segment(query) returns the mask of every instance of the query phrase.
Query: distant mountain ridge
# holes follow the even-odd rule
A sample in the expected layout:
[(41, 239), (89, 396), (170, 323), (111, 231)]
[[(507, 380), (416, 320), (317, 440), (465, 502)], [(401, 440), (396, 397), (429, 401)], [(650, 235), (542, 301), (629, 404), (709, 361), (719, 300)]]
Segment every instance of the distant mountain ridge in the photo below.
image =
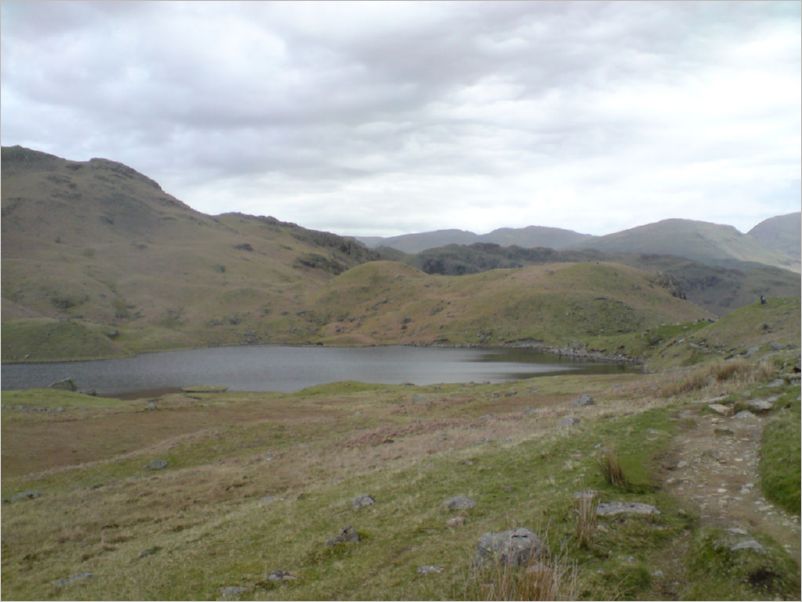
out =
[(467, 245), (479, 243), (490, 243), (505, 246), (516, 246), (524, 248), (545, 247), (560, 250), (593, 236), (565, 229), (540, 226), (528, 226), (523, 228), (500, 228), (483, 235), (468, 231), (456, 229), (450, 229), (408, 234), (391, 237), (355, 237), (372, 249), (382, 246), (392, 248), (407, 253), (419, 253), (428, 249), (454, 244)]
[(800, 250), (801, 232), (802, 228), (800, 222), (802, 216), (800, 212), (796, 212), (778, 216), (762, 221), (747, 233), (768, 248), (785, 254), (800, 261)]
[(548, 248), (560, 251), (594, 249), (604, 253), (665, 255), (684, 258), (714, 266), (727, 266), (733, 262), (752, 262), (800, 272), (800, 213), (766, 219), (745, 235), (732, 226), (692, 220), (672, 218), (640, 226), (603, 236), (595, 236), (564, 229), (535, 226), (520, 228), (501, 228), (481, 236), (469, 231), (453, 229), (408, 234), (391, 237), (356, 237), (371, 248), (391, 248), (405, 253), (416, 254), (452, 245), (496, 244), (505, 247), (518, 247), (522, 249)]
[(761, 242), (749, 235), (742, 233), (732, 226), (676, 218), (668, 219), (580, 242), (571, 247), (578, 249), (594, 249), (608, 253), (640, 253), (666, 255), (681, 257), (712, 265), (726, 265), (731, 261), (760, 263), (799, 272), (799, 261), (782, 253), (765, 247)]

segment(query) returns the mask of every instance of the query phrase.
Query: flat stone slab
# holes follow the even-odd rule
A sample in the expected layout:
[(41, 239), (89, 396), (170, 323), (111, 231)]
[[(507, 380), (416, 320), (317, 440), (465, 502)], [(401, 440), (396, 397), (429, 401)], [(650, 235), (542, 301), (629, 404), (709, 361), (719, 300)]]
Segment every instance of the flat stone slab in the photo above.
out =
[(220, 588), (219, 593), (221, 600), (234, 600), (238, 599), (241, 595), (249, 591), (248, 588), (239, 586), (228, 586)]
[(750, 420), (756, 418), (755, 414), (747, 410), (743, 410), (735, 414), (734, 418), (740, 420)]
[(482, 535), (477, 545), (475, 560), (477, 565), (490, 561), (495, 561), (505, 565), (518, 566), (523, 566), (543, 555), (545, 551), (545, 547), (539, 537), (527, 528), (518, 528), (513, 530), (498, 532), (489, 532)]
[(161, 470), (165, 469), (168, 465), (167, 461), (163, 459), (156, 459), (149, 462), (145, 467), (150, 470)]
[(754, 399), (747, 402), (747, 406), (752, 412), (757, 413), (765, 413), (770, 411), (774, 408), (774, 403), (778, 398), (777, 396), (763, 399)]
[(729, 547), (731, 551), (739, 551), (748, 550), (763, 554), (765, 553), (765, 549), (760, 543), (753, 539), (745, 539)]
[(602, 503), (597, 506), (596, 512), (597, 516), (635, 515), (659, 515), (660, 511), (655, 507), (648, 504), (633, 502), (610, 502), (608, 503)]
[(26, 490), (16, 494), (10, 498), (10, 502), (17, 502), (35, 499), (42, 495), (39, 491), (33, 490)]
[(733, 408), (725, 405), (716, 403), (713, 403), (706, 406), (711, 410), (716, 413), (723, 416), (729, 416), (733, 414)]
[(440, 573), (443, 571), (443, 567), (438, 565), (424, 565), (417, 568), (417, 573), (423, 575)]
[(448, 510), (461, 510), (470, 509), (476, 506), (476, 502), (470, 498), (463, 496), (455, 496), (445, 501), (444, 504)]
[(56, 579), (58, 580), (53, 581), (53, 584), (58, 587), (64, 587), (76, 582), (82, 581), (93, 577), (93, 574), (90, 572), (83, 572), (71, 576), (66, 578)]

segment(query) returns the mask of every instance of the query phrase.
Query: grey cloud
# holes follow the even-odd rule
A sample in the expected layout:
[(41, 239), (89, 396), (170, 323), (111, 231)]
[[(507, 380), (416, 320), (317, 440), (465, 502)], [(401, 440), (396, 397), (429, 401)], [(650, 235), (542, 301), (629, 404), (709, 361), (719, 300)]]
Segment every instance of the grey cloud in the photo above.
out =
[[(783, 91), (799, 81), (798, 5), (791, 3), (518, 2), (377, 4), (73, 2), (69, 3), (5, 2), (2, 7), (2, 143), (24, 143), (69, 157), (108, 156), (145, 171), (182, 199), (209, 212), (230, 210), (232, 204), (309, 225), (349, 232), (415, 228), (458, 227), (501, 220), (488, 226), (527, 225), (516, 220), (539, 219), (541, 224), (572, 227), (577, 214), (590, 221), (585, 230), (628, 225), (625, 207), (657, 189), (654, 202), (637, 205), (629, 214), (643, 213), (641, 221), (674, 215), (688, 207), (671, 204), (670, 190), (680, 197), (733, 195), (727, 182), (733, 163), (722, 162), (715, 178), (693, 163), (745, 153), (747, 169), (781, 178), (779, 188), (753, 180), (735, 196), (792, 200), (799, 180), (797, 139), (780, 131), (798, 131), (798, 99)], [(770, 60), (750, 55), (738, 61), (730, 56), (745, 40), (770, 38), (789, 25), (798, 35), (788, 53), (769, 47)], [(744, 99), (721, 96), (745, 91), (726, 79), (733, 72), (751, 77), (762, 70), (773, 76), (771, 95), (748, 110)], [(493, 203), (515, 209), (515, 216), (492, 210)], [(755, 215), (754, 209), (734, 209), (732, 214)]]

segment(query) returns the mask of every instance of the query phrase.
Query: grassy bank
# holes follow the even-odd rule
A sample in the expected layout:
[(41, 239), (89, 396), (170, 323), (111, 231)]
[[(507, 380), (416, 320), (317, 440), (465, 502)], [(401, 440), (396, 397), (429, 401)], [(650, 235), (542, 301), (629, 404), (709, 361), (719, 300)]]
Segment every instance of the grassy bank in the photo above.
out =
[[(383, 386), (341, 382), (291, 394), (202, 393), (164, 395), (150, 411), (145, 400), (119, 401), (44, 390), (3, 394), (3, 499), (15, 500), (4, 506), (3, 595), (17, 599), (218, 599), (223, 588), (237, 586), (240, 599), (447, 599), (495, 597), (485, 574), (473, 570), (476, 542), (483, 533), (525, 526), (544, 538), (558, 596), (585, 599), (675, 599), (715, 591), (712, 575), (677, 560), (698, 552), (688, 543), (704, 537), (692, 509), (661, 489), (661, 463), (683, 422), (676, 415), (695, 396), (739, 390), (736, 380), (714, 381), (686, 396), (666, 393), (673, 376), (621, 374), (551, 377), (498, 385)], [(659, 515), (587, 519), (581, 525), (574, 493), (595, 490), (594, 502), (627, 501), (654, 504)], [(766, 591), (787, 598), (797, 570), (781, 561), (781, 578)], [(330, 546), (325, 543), (347, 525), (356, 529), (361, 541)], [(469, 496), (477, 504), (469, 510), (449, 511), (443, 502), (455, 495)], [(734, 591), (752, 598), (765, 591), (737, 580)], [(584, 392), (595, 397), (595, 405), (580, 408), (571, 402)], [(369, 493), (374, 504), (356, 511), (351, 500)], [(275, 570), (289, 571), (295, 579), (272, 582), (267, 576)], [(625, 479), (612, 481), (602, 466), (617, 465)], [(418, 567), (435, 564), (442, 571), (419, 575)], [(163, 471), (147, 468), (158, 459), (168, 462)], [(503, 578), (524, 588), (527, 577)], [(35, 499), (18, 499), (22, 492), (39, 492)], [(570, 416), (579, 423), (562, 424)]]

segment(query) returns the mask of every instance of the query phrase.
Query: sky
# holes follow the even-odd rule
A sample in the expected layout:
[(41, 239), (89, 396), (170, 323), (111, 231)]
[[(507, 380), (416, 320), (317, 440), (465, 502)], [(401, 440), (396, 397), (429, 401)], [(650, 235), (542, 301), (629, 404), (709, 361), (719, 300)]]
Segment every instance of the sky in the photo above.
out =
[(734, 225), (744, 232), (767, 217), (800, 210), (801, 82), (800, 2), (355, 2), (54, 2), (4, 0), (0, 6), (0, 139), (75, 160), (102, 157), (122, 162), (158, 181), (165, 190), (196, 209), (212, 215), (235, 210), (347, 235), (392, 235), (446, 228), (487, 232), (497, 227), (552, 226), (600, 235), (663, 219), (679, 217)]

